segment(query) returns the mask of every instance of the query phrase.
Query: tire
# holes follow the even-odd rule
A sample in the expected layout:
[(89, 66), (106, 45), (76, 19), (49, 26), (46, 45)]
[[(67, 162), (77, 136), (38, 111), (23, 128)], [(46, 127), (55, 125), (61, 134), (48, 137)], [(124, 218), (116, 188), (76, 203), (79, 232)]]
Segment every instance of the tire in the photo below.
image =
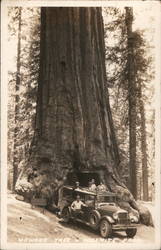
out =
[(96, 230), (96, 228), (97, 230), (99, 226), (99, 222), (101, 218), (101, 217), (99, 212), (95, 210), (93, 210), (90, 215), (89, 218), (90, 227)]
[(132, 238), (136, 235), (137, 229), (135, 228), (131, 228), (133, 229), (127, 229), (126, 231), (127, 237)]
[(107, 238), (111, 235), (112, 229), (110, 224), (106, 219), (102, 219), (102, 221), (100, 223), (100, 233), (103, 238)]
[(62, 217), (64, 222), (67, 223), (70, 221), (70, 212), (68, 207), (64, 207), (66, 208), (63, 208), (62, 212), (62, 216), (60, 217)]

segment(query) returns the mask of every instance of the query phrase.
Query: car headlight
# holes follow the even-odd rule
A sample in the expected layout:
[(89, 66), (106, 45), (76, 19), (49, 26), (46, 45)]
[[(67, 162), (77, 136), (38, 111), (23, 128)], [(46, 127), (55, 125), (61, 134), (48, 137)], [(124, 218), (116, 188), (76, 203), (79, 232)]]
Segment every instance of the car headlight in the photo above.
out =
[(113, 216), (113, 217), (116, 221), (118, 218), (118, 213), (114, 213)]
[(130, 216), (130, 220), (132, 223), (137, 222), (138, 222), (138, 218), (135, 216)]

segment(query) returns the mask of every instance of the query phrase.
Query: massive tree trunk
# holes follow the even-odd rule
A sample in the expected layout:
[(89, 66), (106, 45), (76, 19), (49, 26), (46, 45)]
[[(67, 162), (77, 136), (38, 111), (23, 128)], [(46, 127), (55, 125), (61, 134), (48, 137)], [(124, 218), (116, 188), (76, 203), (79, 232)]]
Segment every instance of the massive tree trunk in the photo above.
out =
[(134, 54), (134, 42), (132, 29), (133, 15), (133, 11), (131, 7), (126, 7), (126, 16), (127, 36), (127, 40), (128, 38), (127, 45), (128, 49), (127, 68), (128, 92), (129, 112), (129, 116), (128, 114), (129, 120), (129, 160), (130, 176), (130, 180), (131, 186), (130, 184), (130, 189), (135, 198), (137, 198), (137, 180), (136, 175), (137, 177), (136, 170), (136, 120), (136, 84), (135, 77), (136, 71), (135, 73)]
[(101, 9), (93, 8), (42, 8), (41, 22), (42, 24), (41, 40), (40, 77), (38, 91), (38, 99), (36, 121), (36, 148), (34, 154), (39, 162), (38, 166), (44, 165), (44, 160), (52, 165), (51, 169), (54, 180), (59, 176), (64, 176), (71, 169), (78, 168), (78, 170), (94, 168), (103, 168), (110, 172), (118, 164), (119, 160), (117, 148), (114, 144), (114, 136), (112, 120), (107, 95), (104, 50), (104, 33), (101, 13)]
[[(131, 205), (136, 208), (136, 204), (131, 194), (121, 182), (117, 173), (117, 168), (119, 165), (119, 158), (117, 146), (114, 133), (112, 120), (108, 97), (106, 77), (105, 62), (104, 31), (101, 8), (60, 8), (42, 8), (41, 13), (41, 33), (40, 56), (40, 73), (39, 78), (35, 136), (31, 150), (30, 167), (37, 169), (37, 175), (41, 177), (37, 182), (41, 193), (52, 190), (52, 192), (65, 182), (69, 171), (80, 171), (87, 170), (92, 172), (98, 170), (103, 181), (111, 191), (120, 192), (121, 197), (126, 193), (126, 197)], [(22, 176), (27, 176), (28, 172), (27, 170)]]

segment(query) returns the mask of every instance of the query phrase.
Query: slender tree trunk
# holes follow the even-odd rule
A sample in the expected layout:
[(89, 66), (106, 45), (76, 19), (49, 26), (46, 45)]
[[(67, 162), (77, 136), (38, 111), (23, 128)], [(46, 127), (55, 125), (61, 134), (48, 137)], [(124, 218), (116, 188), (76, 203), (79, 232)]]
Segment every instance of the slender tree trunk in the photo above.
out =
[(146, 125), (145, 117), (145, 113), (144, 104), (142, 98), (142, 93), (141, 86), (139, 86), (139, 104), (141, 120), (141, 147), (142, 165), (142, 176), (143, 196), (143, 200), (148, 201), (148, 173), (147, 156), (147, 147), (146, 132), (146, 128), (145, 123)]
[(136, 198), (137, 194), (137, 189), (136, 168), (136, 84), (135, 79), (134, 58), (134, 53), (133, 48), (134, 50), (132, 26), (133, 18), (133, 11), (131, 7), (126, 7), (126, 23), (127, 29), (128, 49), (127, 67), (128, 87), (128, 92), (129, 112), (129, 151), (129, 155), (130, 181), (131, 185), (130, 187), (131, 191), (135, 198)]
[(17, 143), (18, 127), (18, 123), (19, 105), (19, 93), (18, 93), (20, 86), (20, 70), (21, 64), (20, 60), (21, 48), (21, 15), (22, 9), (20, 6), (19, 10), (18, 27), (18, 36), (17, 53), (17, 67), (16, 76), (15, 93), (15, 121), (14, 138), (14, 145), (13, 152), (14, 150), (13, 156), (14, 154), (13, 161), (13, 190), (15, 189), (15, 185), (17, 180), (18, 174), (18, 160), (17, 147)]

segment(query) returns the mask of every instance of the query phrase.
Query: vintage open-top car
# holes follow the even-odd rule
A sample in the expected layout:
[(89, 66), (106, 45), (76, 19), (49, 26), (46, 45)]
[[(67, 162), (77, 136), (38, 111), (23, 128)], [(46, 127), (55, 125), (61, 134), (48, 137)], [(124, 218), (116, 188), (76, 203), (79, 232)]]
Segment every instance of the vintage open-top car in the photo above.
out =
[[(58, 204), (59, 212), (58, 214), (59, 218), (63, 218), (64, 221), (67, 222), (71, 220), (77, 221), (85, 224), (96, 230), (99, 230), (102, 237), (106, 238), (111, 235), (113, 231), (125, 231), (128, 237), (134, 237), (137, 231), (137, 227), (139, 224), (138, 219), (132, 216), (132, 218), (127, 211), (120, 208), (117, 204), (116, 198), (116, 194), (107, 191), (101, 192), (91, 192), (84, 188), (79, 188), (75, 189), (71, 186), (63, 186), (59, 192), (59, 199)], [(76, 200), (77, 195), (79, 195), (81, 200), (85, 205), (81, 209), (81, 213), (76, 215), (72, 213), (71, 205), (74, 200)]]

